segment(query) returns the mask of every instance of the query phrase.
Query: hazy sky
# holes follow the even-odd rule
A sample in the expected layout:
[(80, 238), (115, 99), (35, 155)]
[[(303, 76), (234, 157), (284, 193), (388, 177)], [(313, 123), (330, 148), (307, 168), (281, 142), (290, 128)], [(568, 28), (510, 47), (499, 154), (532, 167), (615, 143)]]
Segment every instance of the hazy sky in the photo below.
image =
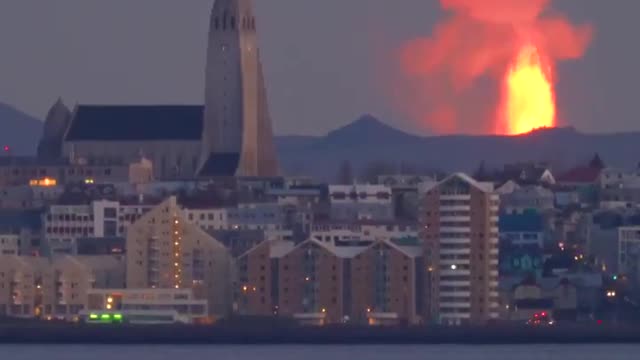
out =
[[(41, 118), (59, 95), (69, 103), (203, 103), (203, 79), (208, 17), (213, 0), (1, 0), (0, 8), (0, 100)], [(257, 10), (261, 48), (269, 92), (269, 99), (276, 132), (282, 134), (321, 134), (351, 121), (363, 113), (371, 113), (391, 124), (408, 130), (421, 128), (388, 100), (388, 80), (397, 70), (394, 65), (397, 50), (405, 40), (429, 33), (440, 15), (437, 0), (254, 0)], [(558, 97), (560, 117), (583, 131), (640, 130), (640, 123), (637, 118), (640, 101), (640, 48), (638, 44), (640, 0), (555, 0), (554, 7), (562, 10), (574, 20), (592, 22), (596, 31), (595, 39), (586, 56), (579, 61), (561, 65), (559, 71)]]

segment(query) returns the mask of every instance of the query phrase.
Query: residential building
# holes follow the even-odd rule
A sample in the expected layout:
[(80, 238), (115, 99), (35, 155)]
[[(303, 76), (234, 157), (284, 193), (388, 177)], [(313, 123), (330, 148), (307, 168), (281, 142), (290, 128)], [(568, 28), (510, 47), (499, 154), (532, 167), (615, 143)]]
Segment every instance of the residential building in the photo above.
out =
[(634, 287), (640, 286), (640, 226), (625, 226), (618, 228), (618, 272), (627, 275)]
[(37, 255), (40, 251), (42, 239), (42, 231), (41, 210), (26, 210), (2, 209), (0, 212), (0, 236), (4, 241), (0, 240), (0, 248), (2, 248), (2, 254), (8, 255), (13, 254), (13, 251), (17, 250), (16, 255)]
[(228, 250), (219, 242), (208, 234), (197, 225), (189, 223), (183, 210), (178, 206), (176, 198), (172, 196), (145, 214), (127, 229), (127, 288), (135, 289), (158, 288), (192, 289), (196, 299), (207, 300), (209, 317), (216, 318), (226, 316), (231, 307), (231, 257)]
[(627, 187), (636, 188), (640, 187), (640, 169), (631, 170), (619, 168), (606, 167), (601, 170), (599, 177), (599, 184), (602, 189), (607, 189)]
[(122, 288), (124, 284), (124, 261), (121, 257), (113, 256), (75, 257), (65, 255), (52, 258), (17, 256), (0, 256), (0, 314), (16, 317), (28, 317), (55, 318), (67, 320), (71, 320), (79, 315), (81, 311), (87, 308), (87, 295), (89, 290), (95, 288)]
[(498, 228), (499, 196), (494, 193), (493, 184), (479, 182), (464, 174), (456, 173), (437, 183), (430, 183), (422, 185), (421, 229), (424, 245), (424, 257), (428, 272), (426, 278), (426, 321), (455, 325), (468, 323), (481, 324), (498, 316)]
[(19, 235), (15, 234), (4, 234), (0, 233), (0, 255), (19, 255), (20, 251), (19, 241), (20, 241)]
[(325, 220), (315, 221), (311, 229), (310, 238), (336, 246), (343, 245), (366, 244), (370, 244), (376, 241), (388, 240), (391, 241), (401, 241), (407, 239), (418, 239), (417, 225), (413, 222), (403, 221), (357, 220), (351, 221)]
[(151, 209), (154, 205), (144, 204), (126, 204), (119, 201), (103, 200), (95, 200), (88, 203), (58, 204), (49, 206), (44, 215), (44, 247), (47, 253), (56, 254), (63, 253), (70, 254), (77, 250), (77, 238), (102, 238), (123, 237), (127, 228)]
[(63, 255), (54, 257), (49, 267), (43, 275), (44, 307), (43, 315), (61, 319), (70, 320), (78, 317), (81, 311), (88, 307), (88, 292), (94, 288), (108, 289), (113, 288), (123, 288), (125, 284), (125, 259), (120, 256), (75, 256)]
[(531, 185), (519, 186), (519, 185), (510, 192), (500, 194), (500, 202), (502, 211), (506, 213), (521, 213), (528, 210), (534, 210), (543, 213), (551, 211), (554, 209), (554, 195), (552, 191), (543, 187), (536, 185)]
[(308, 240), (298, 245), (279, 259), (278, 264), (278, 315), (291, 317), (305, 324), (321, 325), (333, 323), (341, 323), (347, 321), (350, 292), (351, 285), (348, 266), (346, 261), (362, 251), (364, 247), (331, 247), (315, 240)]
[(236, 295), (236, 312), (245, 315), (271, 316), (275, 315), (293, 318), (302, 323), (316, 325), (323, 325), (335, 323), (349, 323), (379, 325), (415, 324), (420, 322), (423, 277), (422, 248), (416, 245), (398, 245), (382, 239), (367, 246), (335, 246), (314, 240), (309, 240), (294, 247), (293, 242), (266, 241), (256, 246), (238, 258), (238, 280)]
[(349, 221), (361, 219), (378, 220), (392, 220), (394, 213), (392, 193), (390, 186), (380, 185), (356, 184), (358, 185), (329, 185), (330, 211), (330, 215), (331, 219)]
[(238, 271), (238, 281), (235, 285), (234, 294), (234, 310), (240, 315), (265, 316), (273, 316), (280, 314), (279, 307), (280, 302), (279, 295), (279, 269), (278, 262), (280, 258), (294, 249), (294, 243), (290, 241), (263, 241), (238, 257), (236, 262)]
[(350, 259), (350, 273), (351, 289), (349, 315), (352, 321), (372, 325), (383, 325), (416, 324), (422, 321), (422, 306), (424, 290), (424, 279), (425, 271), (422, 259), (422, 246), (409, 246), (397, 245), (387, 239), (376, 242), (360, 253)]
[(511, 214), (500, 214), (498, 227), (499, 229), (499, 238), (501, 242), (508, 243), (512, 246), (517, 247), (522, 247), (533, 246), (542, 249), (544, 245), (545, 236), (544, 219), (542, 215), (535, 211), (529, 210), (521, 213)]
[[(191, 324), (198, 323), (210, 323), (207, 300), (196, 299), (192, 289), (150, 288), (148, 289), (93, 289), (88, 291), (88, 306), (81, 314), (86, 317), (92, 314), (119, 314), (127, 322), (137, 324), (153, 324), (169, 322), (176, 322)], [(169, 321), (165, 319), (174, 319)]]
[(41, 315), (44, 309), (43, 288), (43, 275), (46, 270), (48, 263), (45, 259), (33, 257), (22, 257), (14, 255), (0, 255), (0, 316), (31, 318)]
[(49, 187), (77, 182), (81, 183), (86, 181), (103, 183), (123, 181), (127, 181), (129, 164), (121, 161), (108, 160), (96, 161), (77, 160), (72, 157), (48, 160), (31, 157), (24, 157), (10, 156), (8, 157), (0, 157), (0, 187), (28, 185), (42, 187)]

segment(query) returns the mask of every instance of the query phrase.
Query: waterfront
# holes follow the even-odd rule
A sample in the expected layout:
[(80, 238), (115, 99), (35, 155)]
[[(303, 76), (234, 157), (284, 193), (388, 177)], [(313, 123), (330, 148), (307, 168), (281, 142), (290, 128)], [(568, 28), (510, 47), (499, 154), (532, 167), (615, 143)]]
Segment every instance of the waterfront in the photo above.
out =
[(90, 358), (94, 360), (129, 359), (180, 360), (210, 358), (218, 360), (238, 360), (251, 359), (274, 360), (317, 360), (321, 359), (342, 360), (355, 360), (359, 359), (374, 360), (408, 360), (431, 359), (462, 360), (509, 360), (513, 359), (526, 360), (599, 360), (603, 359), (612, 360), (635, 359), (640, 349), (640, 345), (550, 345), (518, 346), (514, 345), (496, 346), (429, 345), (419, 346), (302, 346), (287, 345), (261, 346), (176, 346), (142, 345), (138, 346), (34, 345), (0, 345), (0, 351), (4, 358), (15, 360), (84, 360)]

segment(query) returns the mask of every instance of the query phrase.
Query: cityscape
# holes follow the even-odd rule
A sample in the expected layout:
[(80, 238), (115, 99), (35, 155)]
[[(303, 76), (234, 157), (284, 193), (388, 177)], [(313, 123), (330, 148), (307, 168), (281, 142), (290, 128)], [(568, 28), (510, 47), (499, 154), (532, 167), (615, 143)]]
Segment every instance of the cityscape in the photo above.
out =
[[(67, 105), (61, 97), (49, 110), (34, 156), (15, 154), (11, 145), (4, 145), (0, 157), (0, 323), (59, 324), (90, 324), (96, 327), (185, 325), (195, 327), (272, 322), (303, 328), (388, 328), (411, 327), (478, 328), (523, 327), (531, 328), (636, 326), (640, 321), (640, 167), (623, 166), (594, 148), (582, 162), (555, 158), (502, 162), (488, 157), (471, 168), (452, 170), (439, 165), (419, 167), (421, 154), (415, 152), (412, 158), (384, 159), (364, 164), (346, 158), (332, 158), (333, 171), (309, 169), (319, 165), (296, 153), (300, 171), (285, 171), (276, 144), (258, 38), (259, 29), (251, 0), (216, 0), (211, 11), (202, 105)], [(558, 128), (551, 77), (541, 72), (534, 85), (550, 91), (531, 100), (514, 89), (501, 100), (501, 113), (518, 121), (499, 120), (497, 136), (534, 137), (574, 130)], [(518, 53), (510, 71), (513, 87), (518, 66), (543, 68), (544, 53), (527, 45)], [(580, 50), (574, 55), (555, 55), (554, 61), (580, 57), (590, 40), (585, 27), (576, 32)], [(399, 136), (368, 115), (357, 121), (365, 128), (383, 128), (374, 136)], [(635, 162), (636, 148), (625, 147), (629, 162)], [(448, 163), (447, 152), (428, 154)], [(475, 157), (463, 147), (461, 156)]]

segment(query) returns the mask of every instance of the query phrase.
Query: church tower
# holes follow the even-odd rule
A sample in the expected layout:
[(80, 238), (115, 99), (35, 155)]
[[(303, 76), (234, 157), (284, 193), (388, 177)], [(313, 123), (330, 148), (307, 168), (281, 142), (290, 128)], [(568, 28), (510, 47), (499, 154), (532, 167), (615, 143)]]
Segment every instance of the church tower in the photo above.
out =
[(64, 136), (70, 123), (72, 118), (72, 114), (68, 107), (63, 102), (60, 97), (53, 106), (52, 106), (47, 114), (43, 128), (43, 133), (38, 145), (37, 152), (38, 158), (46, 160), (60, 159), (63, 155), (63, 146)]
[(205, 103), (200, 174), (204, 176), (276, 176), (278, 172), (271, 122), (258, 45), (256, 30), (256, 23), (251, 0), (216, 0), (211, 13), (205, 84)]

